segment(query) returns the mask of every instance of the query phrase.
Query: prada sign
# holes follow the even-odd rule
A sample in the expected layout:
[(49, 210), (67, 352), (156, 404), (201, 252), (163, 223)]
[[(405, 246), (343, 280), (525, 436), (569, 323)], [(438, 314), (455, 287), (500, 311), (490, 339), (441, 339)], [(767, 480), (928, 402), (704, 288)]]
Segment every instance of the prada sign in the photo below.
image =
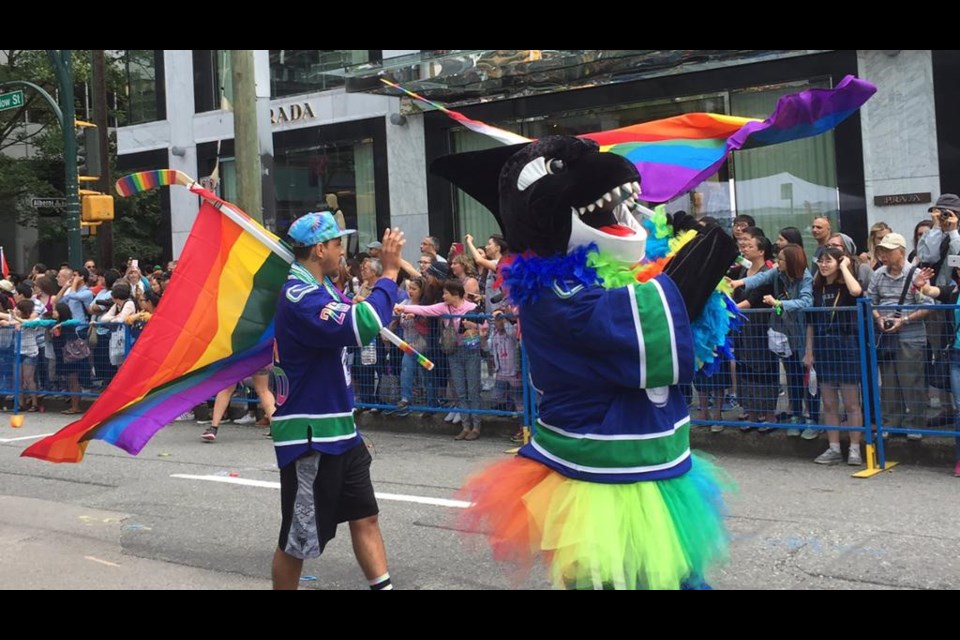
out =
[(932, 194), (928, 192), (924, 193), (912, 193), (884, 195), (878, 195), (874, 197), (874, 205), (879, 206), (905, 205), (912, 204), (924, 204), (932, 202)]
[(282, 105), (276, 108), (271, 108), (270, 113), (270, 118), (271, 124), (276, 125), (288, 122), (295, 122), (306, 119), (317, 118), (309, 102), (305, 102), (301, 104), (297, 103), (286, 105)]

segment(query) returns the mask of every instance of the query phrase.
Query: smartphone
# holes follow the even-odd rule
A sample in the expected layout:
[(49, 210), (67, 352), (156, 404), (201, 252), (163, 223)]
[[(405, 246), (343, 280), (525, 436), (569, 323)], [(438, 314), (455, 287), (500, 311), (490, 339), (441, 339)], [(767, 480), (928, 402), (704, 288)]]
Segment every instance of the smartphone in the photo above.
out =
[(139, 269), (139, 263), (138, 259), (131, 259), (130, 263), (130, 267), (135, 269)]
[(947, 266), (954, 268), (960, 268), (960, 255), (949, 255), (947, 258)]

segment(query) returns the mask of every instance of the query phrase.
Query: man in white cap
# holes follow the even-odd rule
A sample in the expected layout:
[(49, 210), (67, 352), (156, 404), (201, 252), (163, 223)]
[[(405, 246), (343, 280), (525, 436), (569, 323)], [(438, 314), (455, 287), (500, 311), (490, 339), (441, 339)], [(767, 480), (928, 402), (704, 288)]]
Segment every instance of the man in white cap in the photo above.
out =
[[(926, 332), (923, 319), (927, 314), (927, 309), (901, 309), (898, 305), (931, 305), (932, 301), (913, 286), (914, 267), (906, 263), (906, 241), (900, 233), (888, 233), (876, 247), (876, 255), (883, 265), (875, 272), (867, 292), (873, 303), (873, 318), (883, 346), (891, 347), (878, 349), (878, 357), (883, 384), (881, 388), (881, 411), (887, 426), (917, 429), (925, 428), (926, 398), (925, 366)], [(920, 440), (921, 434), (910, 433), (907, 438)]]
[(341, 522), (348, 522), (356, 557), (373, 590), (392, 589), (369, 469), (371, 458), (355, 427), (354, 398), (347, 361), (347, 346), (362, 347), (376, 338), (382, 326), (389, 324), (397, 297), (396, 281), (404, 239), (400, 230), (385, 231), (381, 255), (383, 275), (363, 302), (354, 305), (332, 284), (330, 276), (337, 273), (344, 250), (342, 238), (356, 231), (340, 228), (331, 212), (309, 213), (294, 221), (289, 230), (296, 259), (279, 297), (274, 321), (279, 364), (289, 382), (289, 392), (272, 417), (272, 432), (281, 478), (281, 532), (272, 567), (274, 589), (297, 589), (304, 559), (319, 556)]

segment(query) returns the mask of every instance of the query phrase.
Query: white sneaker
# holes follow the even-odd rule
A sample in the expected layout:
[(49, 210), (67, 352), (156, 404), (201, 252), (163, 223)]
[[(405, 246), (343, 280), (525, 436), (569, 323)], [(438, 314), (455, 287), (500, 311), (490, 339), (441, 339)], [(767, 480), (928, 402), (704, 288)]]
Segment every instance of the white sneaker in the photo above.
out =
[(452, 411), (448, 413), (444, 419), (445, 422), (454, 422), (454, 418), (458, 416), (458, 413)]
[(495, 380), (489, 379), (482, 383), (482, 391), (488, 392), (493, 390), (495, 387)]
[(453, 418), (451, 422), (454, 424), (459, 424), (462, 422), (462, 418), (460, 413), (455, 413)]
[(848, 456), (847, 464), (851, 466), (862, 466), (863, 463), (860, 451), (859, 446), (851, 447), (849, 451)]
[(178, 421), (191, 421), (195, 420), (195, 415), (191, 410), (182, 414), (175, 419)]
[(254, 424), (257, 420), (255, 416), (249, 413), (247, 413), (240, 418), (231, 421), (235, 424), (241, 425)]
[(831, 465), (840, 463), (843, 461), (843, 457), (840, 451), (828, 448), (828, 449), (814, 460), (815, 463), (825, 465)]

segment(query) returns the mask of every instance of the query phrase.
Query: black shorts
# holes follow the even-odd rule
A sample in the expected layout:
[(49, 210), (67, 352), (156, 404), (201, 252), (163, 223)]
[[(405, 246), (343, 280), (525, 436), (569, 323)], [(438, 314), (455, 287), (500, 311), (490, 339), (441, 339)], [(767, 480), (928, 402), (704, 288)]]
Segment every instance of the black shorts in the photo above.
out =
[(362, 443), (343, 454), (333, 455), (312, 451), (280, 470), (282, 523), (278, 547), (290, 556), (303, 559), (321, 555), (327, 543), (335, 537), (338, 524), (377, 515), (379, 511), (369, 473), (371, 457), (366, 445)]

